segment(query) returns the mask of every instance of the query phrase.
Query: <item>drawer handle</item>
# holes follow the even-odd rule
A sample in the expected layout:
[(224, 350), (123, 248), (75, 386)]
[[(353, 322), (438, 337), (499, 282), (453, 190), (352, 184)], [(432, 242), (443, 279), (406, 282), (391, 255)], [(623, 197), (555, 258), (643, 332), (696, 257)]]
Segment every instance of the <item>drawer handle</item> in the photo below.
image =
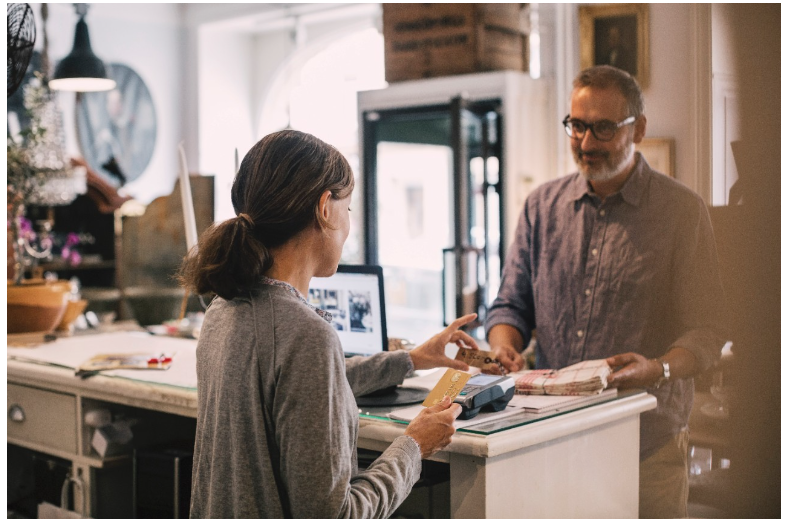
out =
[(25, 418), (25, 414), (23, 408), (17, 404), (13, 404), (9, 409), (8, 413), (9, 419), (15, 422), (20, 422), (18, 423), (24, 422)]

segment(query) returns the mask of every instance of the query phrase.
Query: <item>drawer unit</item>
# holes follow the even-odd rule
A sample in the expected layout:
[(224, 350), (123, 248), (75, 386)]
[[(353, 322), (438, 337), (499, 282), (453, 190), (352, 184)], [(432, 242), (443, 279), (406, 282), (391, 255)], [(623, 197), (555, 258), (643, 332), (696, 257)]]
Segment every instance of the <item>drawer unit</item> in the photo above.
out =
[(76, 398), (72, 395), (53, 392), (31, 387), (7, 383), (7, 437), (9, 441), (23, 442), (42, 446), (54, 452), (58, 451), (75, 455), (78, 451), (77, 414)]

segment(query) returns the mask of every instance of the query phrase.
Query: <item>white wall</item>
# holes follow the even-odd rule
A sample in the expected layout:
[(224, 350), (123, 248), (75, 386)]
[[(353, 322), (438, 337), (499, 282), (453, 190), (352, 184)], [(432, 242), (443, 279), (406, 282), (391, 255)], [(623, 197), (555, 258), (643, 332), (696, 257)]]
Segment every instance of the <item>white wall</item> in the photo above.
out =
[(693, 45), (693, 10), (691, 4), (650, 4), (650, 26), (651, 76), (649, 86), (644, 91), (647, 121), (646, 137), (673, 137), (675, 144), (675, 177), (689, 187), (697, 191), (701, 182), (697, 171), (696, 148), (694, 142), (696, 119), (703, 116), (695, 114), (695, 86), (694, 56), (697, 51)]
[(714, 123), (712, 137), (712, 166), (713, 178), (711, 203), (715, 205), (724, 205), (728, 203), (729, 192), (738, 177), (737, 168), (730, 143), (741, 138), (739, 87), (743, 80), (738, 78), (735, 48), (737, 9), (733, 4), (712, 4), (712, 116)]
[(251, 84), (252, 70), (245, 65), (252, 62), (252, 46), (250, 37), (217, 30), (201, 28), (199, 34), (198, 49), (200, 60), (198, 70), (198, 165), (201, 173), (215, 175), (215, 216), (219, 218), (230, 206), (230, 183), (235, 172), (235, 149), (243, 156), (253, 142), (252, 117), (254, 110), (252, 102)]
[(292, 64), (312, 55), (336, 37), (370, 25), (379, 7), (375, 4), (273, 4), (233, 5), (231, 10), (221, 9), (219, 4), (186, 4), (183, 11), (189, 39), (197, 55), (191, 58), (192, 68), (186, 78), (186, 102), (190, 116), (185, 123), (190, 170), (215, 175), (215, 219), (219, 221), (234, 216), (230, 198), (230, 188), (235, 172), (234, 150), (238, 151), (240, 161), (254, 143), (269, 131), (262, 128), (266, 113), (270, 113), (270, 104), (283, 103), (295, 79)]

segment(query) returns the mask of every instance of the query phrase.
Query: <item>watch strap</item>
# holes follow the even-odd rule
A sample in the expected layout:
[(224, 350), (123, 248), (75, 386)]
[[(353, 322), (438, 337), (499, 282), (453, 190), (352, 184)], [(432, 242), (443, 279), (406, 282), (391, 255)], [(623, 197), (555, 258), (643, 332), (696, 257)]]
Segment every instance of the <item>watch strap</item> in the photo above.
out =
[(665, 361), (661, 358), (655, 359), (655, 361), (662, 366), (662, 374), (657, 380), (654, 387), (658, 388), (670, 380), (670, 368), (669, 363)]

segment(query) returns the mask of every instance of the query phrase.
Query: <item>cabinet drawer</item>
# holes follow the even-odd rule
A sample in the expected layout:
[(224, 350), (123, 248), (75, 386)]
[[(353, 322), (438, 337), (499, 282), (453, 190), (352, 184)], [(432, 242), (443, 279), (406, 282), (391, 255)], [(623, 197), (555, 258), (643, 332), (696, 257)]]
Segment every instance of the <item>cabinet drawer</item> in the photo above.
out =
[(77, 413), (76, 400), (73, 395), (52, 392), (31, 387), (7, 383), (7, 437), (23, 443), (37, 444), (51, 449), (73, 454), (77, 454)]

